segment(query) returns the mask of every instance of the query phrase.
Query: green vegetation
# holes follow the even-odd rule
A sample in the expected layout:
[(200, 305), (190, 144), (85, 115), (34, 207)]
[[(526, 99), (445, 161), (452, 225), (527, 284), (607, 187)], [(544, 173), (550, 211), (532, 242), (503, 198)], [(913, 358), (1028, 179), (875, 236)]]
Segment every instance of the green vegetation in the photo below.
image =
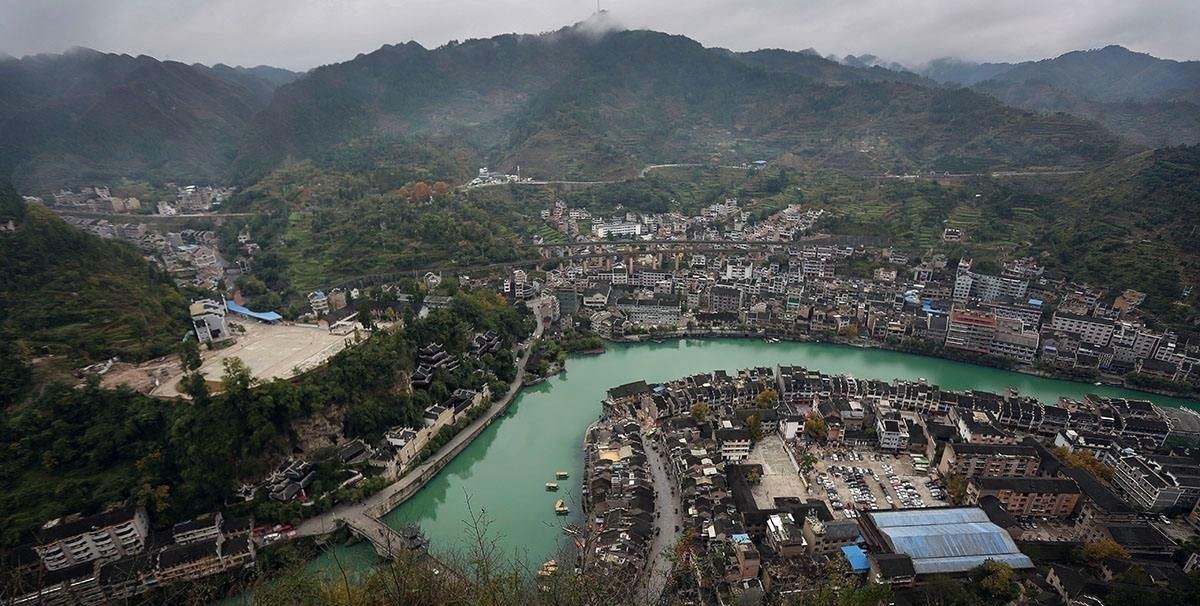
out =
[[(117, 355), (127, 360), (140, 360), (171, 352), (186, 329), (186, 302), (169, 277), (145, 261), (137, 250), (126, 244), (102, 239), (69, 226), (42, 206), (27, 207), (10, 187), (0, 188), (0, 216), (13, 216), (19, 226), (14, 233), (0, 234), (0, 263), (6, 269), (0, 277), (0, 339), (6, 359), (28, 359), (49, 354), (64, 357), (76, 365)], [(6, 368), (4, 385), (10, 384), (12, 371)]]
[[(434, 196), (431, 203), (412, 202), (412, 185), (382, 192), (373, 188), (366, 177), (320, 169), (310, 163), (287, 164), (241, 194), (230, 206), (261, 213), (250, 222), (251, 232), (264, 251), (254, 259), (254, 275), (270, 289), (294, 300), (311, 290), (357, 277), (388, 275), (398, 278), (406, 270), (440, 266), (452, 272), (454, 267), (537, 257), (527, 243), (538, 228), (537, 209), (526, 208), (484, 191), (453, 195), (447, 192)], [(227, 242), (237, 236), (238, 224), (231, 224), (221, 232)]]
[(276, 86), (292, 73), (267, 67), (268, 72), (230, 68), (215, 68), (76, 48), (64, 54), (0, 60), (0, 180), (11, 178), (24, 188), (41, 193), (65, 186), (111, 182), (127, 177), (163, 182), (176, 179), (205, 182), (221, 179), (226, 173), (237, 142), (252, 116), (267, 104)]
[(961, 170), (1005, 166), (1073, 165), (1110, 159), (1131, 147), (1094, 124), (1065, 115), (1042, 116), (1006, 107), (991, 97), (969, 90), (940, 88), (914, 77), (848, 67), (797, 53), (778, 53), (766, 60), (706, 48), (688, 38), (647, 31), (616, 31), (597, 37), (567, 27), (551, 36), (500, 36), (427, 50), (414, 44), (388, 46), (345, 63), (318, 68), (280, 92), (246, 135), (234, 171), (248, 185), (290, 157), (367, 174), (396, 170), (391, 180), (410, 180), (437, 164), (444, 168), (435, 177), (464, 181), (470, 161), (510, 169), (520, 164), (523, 174), (548, 178), (586, 179), (631, 176), (644, 165), (659, 162), (737, 163), (789, 153), (814, 164), (870, 172), (919, 168)]
[(1099, 566), (1105, 559), (1109, 558), (1128, 559), (1130, 556), (1123, 546), (1108, 538), (1086, 543), (1082, 547), (1081, 556), (1084, 561), (1093, 566)]
[(53, 383), (38, 397), (0, 416), (0, 442), (9, 445), (0, 454), (0, 476), (6, 478), (6, 489), (0, 497), (1, 542), (11, 546), (47, 519), (73, 512), (93, 512), (108, 504), (133, 498), (146, 505), (160, 526), (220, 507), (239, 481), (258, 479), (297, 445), (292, 424), (317, 412), (340, 414), (345, 436), (375, 440), (391, 425), (419, 424), (423, 408), (444, 398), (457, 388), (479, 388), (490, 376), (506, 382), (516, 373), (511, 357), (504, 354), (467, 360), (456, 373), (438, 373), (429, 391), (408, 392), (407, 380), (417, 348), (429, 342), (441, 342), (452, 356), (466, 352), (474, 331), (495, 330), (508, 345), (530, 332), (532, 319), (504, 303), (495, 294), (461, 292), (450, 310), (439, 310), (399, 331), (381, 333), (332, 357), (328, 363), (294, 382), (279, 379), (257, 385), (239, 360), (227, 363), (220, 394), (210, 394), (204, 380), (184, 380), (192, 402), (157, 400), (126, 389), (102, 390), (93, 381), (80, 390)]
[(828, 438), (828, 428), (824, 418), (814, 411), (811, 411), (805, 420), (804, 427), (805, 433), (815, 440), (822, 443)]
[(1083, 450), (1071, 451), (1063, 447), (1055, 447), (1053, 451), (1056, 457), (1069, 467), (1082, 469), (1094, 476), (1107, 482), (1113, 478), (1115, 471), (1108, 465), (1098, 459), (1091, 451)]

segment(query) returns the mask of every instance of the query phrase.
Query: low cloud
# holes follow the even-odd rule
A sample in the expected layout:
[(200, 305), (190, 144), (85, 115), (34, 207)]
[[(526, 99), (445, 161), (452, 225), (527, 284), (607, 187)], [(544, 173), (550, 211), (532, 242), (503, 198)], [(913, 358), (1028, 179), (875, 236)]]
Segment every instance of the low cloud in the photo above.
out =
[[(753, 0), (601, 0), (607, 17), (587, 22), (588, 31), (599, 32), (620, 26), (651, 29), (686, 35), (706, 45), (745, 50), (771, 47), (798, 50), (813, 47), (823, 54), (874, 54), (882, 60), (914, 65), (939, 57), (1010, 61), (1050, 57), (1072, 50), (1118, 44), (1166, 58), (1200, 59), (1200, 3), (1193, 0), (1011, 0), (999, 2), (992, 0)], [(0, 0), (0, 51), (15, 55), (60, 51), (78, 45), (105, 51), (152, 55), (163, 59), (249, 65), (268, 64), (297, 69), (346, 60), (384, 45), (414, 40), (427, 47), (504, 33), (548, 32), (589, 18), (598, 9), (595, 0), (211, 0), (53, 0)]]

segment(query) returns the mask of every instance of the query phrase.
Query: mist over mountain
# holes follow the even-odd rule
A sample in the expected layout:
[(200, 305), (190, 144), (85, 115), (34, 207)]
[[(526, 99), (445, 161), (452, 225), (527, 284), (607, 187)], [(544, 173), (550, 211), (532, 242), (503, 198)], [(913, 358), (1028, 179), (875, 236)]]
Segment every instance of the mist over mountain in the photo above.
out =
[(591, 178), (630, 175), (645, 164), (660, 162), (742, 162), (791, 152), (820, 164), (866, 173), (921, 168), (956, 170), (984, 167), (1079, 164), (1108, 158), (1120, 152), (1122, 141), (1092, 124), (1063, 117), (1050, 119), (1011, 109), (975, 91), (944, 89), (913, 74), (839, 64), (807, 53), (772, 50), (742, 53), (707, 48), (688, 38), (647, 31), (610, 31), (598, 36), (575, 27), (539, 36), (508, 35), (426, 49), (414, 43), (386, 47), (348, 62), (317, 68), (295, 83), (280, 88), (269, 106), (258, 115), (234, 167), (239, 179), (251, 179), (286, 158), (327, 159), (352, 155), (372, 168), (371, 149), (454, 147), (463, 154), (505, 169), (520, 165), (530, 173), (548, 177)]
[(121, 178), (219, 180), (224, 175), (236, 141), (250, 118), (268, 103), (276, 85), (296, 75), (273, 68), (210, 67), (75, 48), (61, 54), (0, 60), (0, 175), (11, 176), (19, 186), (38, 191), (85, 181), (107, 181)]
[(20, 186), (35, 189), (118, 178), (252, 181), (287, 159), (309, 159), (349, 169), (388, 173), (390, 181), (420, 175), (454, 180), (468, 177), (477, 165), (516, 168), (547, 178), (608, 178), (633, 175), (645, 164), (679, 162), (738, 163), (790, 153), (812, 164), (865, 173), (1080, 165), (1108, 160), (1141, 146), (1197, 142), (1195, 96), (1200, 87), (1200, 63), (1163, 60), (1115, 46), (1036, 62), (978, 64), (945, 58), (911, 70), (873, 55), (851, 55), (832, 61), (812, 49), (738, 52), (706, 47), (686, 37), (642, 30), (625, 31), (604, 16), (541, 35), (512, 34), (426, 48), (414, 42), (392, 45), (302, 74), (271, 67), (206, 66), (76, 49), (60, 54), (0, 60), (0, 174), (11, 175)]
[(1156, 146), (1200, 143), (1200, 62), (1162, 59), (1114, 45), (1098, 49), (1070, 52), (1056, 58), (1018, 63), (973, 63), (950, 58), (937, 60), (916, 69), (917, 73), (944, 84), (968, 86), (991, 95), (1012, 106), (1039, 112), (1062, 112), (1095, 121), (1138, 144)]

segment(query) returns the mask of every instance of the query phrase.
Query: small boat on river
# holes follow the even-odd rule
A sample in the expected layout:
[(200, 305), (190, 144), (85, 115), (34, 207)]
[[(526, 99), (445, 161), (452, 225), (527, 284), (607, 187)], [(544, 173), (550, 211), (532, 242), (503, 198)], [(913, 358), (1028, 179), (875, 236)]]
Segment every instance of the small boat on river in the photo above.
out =
[(546, 482), (545, 487), (546, 491), (557, 491), (558, 489), (558, 484), (554, 482)]
[(556, 515), (565, 515), (569, 514), (569, 509), (565, 503), (565, 500), (559, 499), (556, 503), (554, 508)]
[(555, 472), (556, 479), (561, 480), (567, 479), (569, 477), (569, 473), (566, 471), (559, 470)]

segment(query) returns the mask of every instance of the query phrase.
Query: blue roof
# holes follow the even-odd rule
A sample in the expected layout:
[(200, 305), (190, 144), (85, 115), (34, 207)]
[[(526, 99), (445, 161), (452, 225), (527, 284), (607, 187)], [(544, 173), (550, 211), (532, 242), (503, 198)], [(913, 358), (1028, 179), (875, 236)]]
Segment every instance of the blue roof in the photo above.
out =
[(1034, 306), (1041, 306), (1043, 305), (1043, 301), (1039, 299), (1032, 298), (1028, 300), (1028, 304)]
[(734, 543), (745, 544), (750, 544), (751, 540), (748, 534), (731, 534), (731, 539)]
[(1017, 568), (1033, 568), (1031, 560), (1020, 552), (1009, 534), (991, 522), (980, 508), (947, 508), (943, 509), (884, 511), (868, 513), (893, 552), (909, 555), (918, 574), (948, 573), (965, 571), (981, 563), (986, 559), (993, 559)]
[(852, 570), (856, 573), (866, 572), (869, 568), (869, 563), (868, 558), (863, 549), (856, 545), (849, 545), (841, 548), (843, 554), (850, 565)]
[(226, 300), (226, 308), (231, 312), (268, 322), (273, 322), (281, 320), (282, 316), (276, 312), (272, 311), (266, 312), (259, 312), (253, 311), (232, 301)]

